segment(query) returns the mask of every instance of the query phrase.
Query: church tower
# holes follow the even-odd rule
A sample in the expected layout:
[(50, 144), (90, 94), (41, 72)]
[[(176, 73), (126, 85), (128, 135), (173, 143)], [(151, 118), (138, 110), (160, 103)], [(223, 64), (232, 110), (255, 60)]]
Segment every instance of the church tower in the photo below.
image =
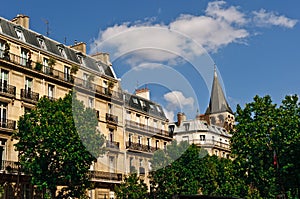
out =
[(216, 69), (215, 67), (214, 73), (214, 77), (212, 87), (210, 100), (209, 105), (205, 113), (205, 119), (209, 124), (216, 125), (222, 127), (223, 127), (228, 130), (230, 130), (233, 128), (234, 124), (235, 121), (233, 112), (228, 103), (225, 97), (223, 90), (221, 86), (217, 75)]

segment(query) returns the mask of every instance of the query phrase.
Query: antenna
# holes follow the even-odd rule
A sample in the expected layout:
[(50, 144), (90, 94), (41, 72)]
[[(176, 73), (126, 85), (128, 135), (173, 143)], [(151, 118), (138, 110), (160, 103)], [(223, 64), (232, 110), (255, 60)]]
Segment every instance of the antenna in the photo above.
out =
[(46, 19), (42, 19), (46, 25), (46, 36), (48, 37), (50, 33), (49, 30), (49, 21)]

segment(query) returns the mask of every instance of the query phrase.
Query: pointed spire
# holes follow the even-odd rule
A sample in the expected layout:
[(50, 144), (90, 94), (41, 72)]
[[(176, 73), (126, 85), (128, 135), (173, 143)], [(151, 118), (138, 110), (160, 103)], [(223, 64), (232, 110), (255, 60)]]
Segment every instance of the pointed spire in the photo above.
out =
[(210, 114), (217, 113), (226, 112), (233, 113), (229, 105), (228, 104), (226, 99), (222, 88), (219, 82), (217, 74), (216, 65), (214, 65), (214, 76), (212, 88), (211, 93), (210, 101), (209, 106), (206, 111), (206, 114)]

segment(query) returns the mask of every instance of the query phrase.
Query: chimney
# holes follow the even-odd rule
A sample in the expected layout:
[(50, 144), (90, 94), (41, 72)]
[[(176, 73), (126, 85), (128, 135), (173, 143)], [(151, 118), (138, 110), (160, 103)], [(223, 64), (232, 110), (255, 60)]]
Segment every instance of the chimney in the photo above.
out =
[(97, 53), (93, 55), (90, 56), (92, 57), (98, 61), (100, 61), (106, 64), (107, 65), (112, 66), (112, 62), (111, 64), (110, 59), (109, 53), (108, 53), (101, 52)]
[(11, 20), (12, 22), (21, 26), (27, 29), (29, 29), (29, 17), (25, 15), (21, 14), (18, 14), (16, 17)]
[(71, 48), (78, 51), (83, 52), (81, 53), (86, 54), (86, 44), (83, 42), (79, 42), (75, 41), (74, 45), (70, 46), (70, 48)]
[(183, 121), (186, 121), (186, 115), (183, 113), (179, 112), (177, 115), (177, 126), (180, 126)]
[(145, 99), (150, 100), (150, 92), (148, 88), (143, 88), (139, 89), (136, 89), (135, 92), (136, 95)]

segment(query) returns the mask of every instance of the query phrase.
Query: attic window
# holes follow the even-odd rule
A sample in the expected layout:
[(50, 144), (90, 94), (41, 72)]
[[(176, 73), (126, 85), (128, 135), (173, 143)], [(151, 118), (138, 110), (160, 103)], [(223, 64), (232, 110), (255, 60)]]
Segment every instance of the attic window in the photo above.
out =
[(80, 64), (84, 65), (84, 60), (82, 55), (78, 54), (77, 53), (77, 57), (80, 63)]
[(45, 50), (47, 50), (47, 48), (45, 42), (43, 38), (37, 38), (38, 41), (41, 48)]
[(22, 29), (21, 30), (18, 26), (17, 28), (16, 26), (15, 31), (17, 35), (18, 39), (24, 42), (26, 42), (25, 37), (24, 37)]
[(146, 106), (145, 102), (142, 100), (140, 100), (141, 106), (144, 107)]
[(154, 110), (155, 106), (152, 104), (150, 104), (150, 108)]
[(138, 104), (138, 102), (137, 98), (133, 98), (132, 97), (133, 103)]
[(67, 58), (64, 47), (61, 45), (57, 47), (59, 48), (58, 49), (59, 51), (61, 56), (65, 58)]
[(4, 32), (2, 30), (1, 24), (0, 26), (0, 33)]
[(162, 111), (160, 107), (158, 106), (156, 106), (158, 112), (161, 113)]

